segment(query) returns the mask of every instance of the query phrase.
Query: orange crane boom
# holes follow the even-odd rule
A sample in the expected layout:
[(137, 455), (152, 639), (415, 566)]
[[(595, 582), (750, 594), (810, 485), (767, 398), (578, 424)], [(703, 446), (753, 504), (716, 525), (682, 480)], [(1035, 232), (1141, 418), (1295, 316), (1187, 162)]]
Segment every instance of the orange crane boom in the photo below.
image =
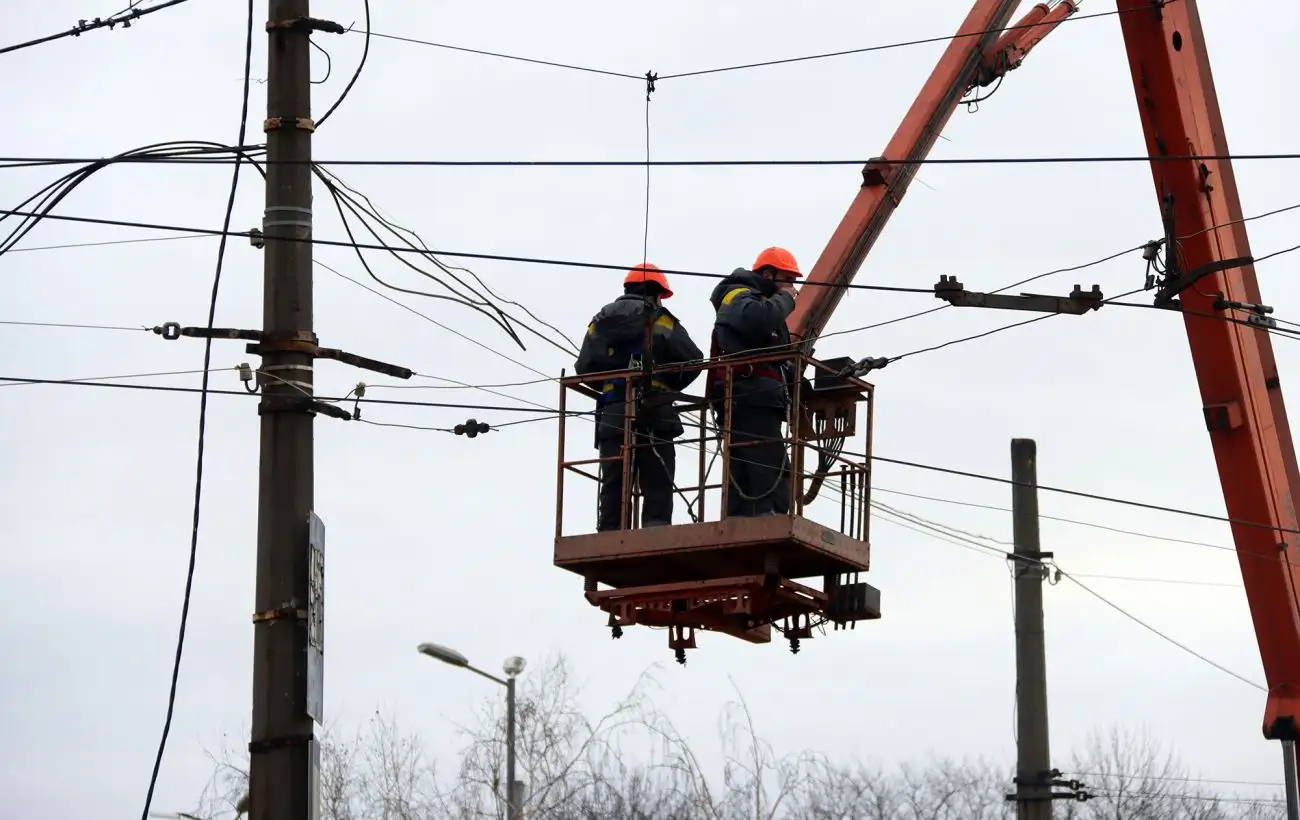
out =
[[(1295, 508), (1300, 475), (1246, 231), (1228, 147), (1196, 0), (1118, 0), (1117, 6), (1158, 199), (1166, 229), (1167, 268), (1155, 303), (1183, 313), (1207, 426), (1217, 464), (1268, 686), (1263, 732), (1268, 739), (1300, 740), (1300, 567), (1295, 563), (1300, 521)], [(964, 93), (976, 85), (986, 85), (1017, 66), (1044, 35), (1078, 9), (1070, 0), (1051, 7), (1038, 3), (1016, 26), (998, 34), (1018, 4), (1013, 0), (978, 0), (881, 157), (863, 169), (863, 185), (811, 272), (787, 327), (807, 350), (815, 343)], [(1232, 313), (1245, 312), (1250, 318), (1238, 321)]]
[[(1166, 223), (1167, 274), (1156, 302), (1181, 309), (1202, 398), (1204, 418), (1215, 455), (1238, 556), (1268, 687), (1263, 732), (1269, 739), (1296, 740), (1300, 692), (1300, 605), (1297, 598), (1296, 536), (1300, 528), (1295, 502), (1300, 476), (1271, 343), (1260, 307), (1260, 296), (1235, 179), (1227, 143), (1196, 0), (1165, 3), (1148, 0), (1119, 0), (1120, 19), (1157, 195)], [(1242, 310), (1253, 319), (1230, 321)]]
[(826, 326), (844, 294), (888, 222), (949, 119), (972, 87), (986, 85), (1020, 65), (1027, 53), (1051, 30), (1078, 8), (1068, 0), (1051, 9), (1045, 4), (1035, 5), (1013, 28), (1005, 28), (1020, 0), (978, 0), (958, 30), (886, 148), (884, 155), (869, 162), (862, 171), (863, 184), (809, 275), (796, 306), (787, 323), (793, 338), (805, 341), (808, 350)]

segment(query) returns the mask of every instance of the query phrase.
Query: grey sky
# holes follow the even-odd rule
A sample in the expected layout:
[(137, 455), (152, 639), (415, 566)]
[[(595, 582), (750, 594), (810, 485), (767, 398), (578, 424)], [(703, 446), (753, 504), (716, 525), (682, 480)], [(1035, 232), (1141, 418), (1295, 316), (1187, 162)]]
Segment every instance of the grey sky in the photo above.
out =
[[(665, 704), (707, 754), (733, 677), (774, 745), (891, 760), (935, 754), (1012, 754), (1011, 582), (1003, 562), (875, 520), (871, 581), (885, 593), (882, 621), (808, 642), (800, 655), (705, 635), (685, 668), (673, 666), (663, 633), (633, 630), (614, 644), (573, 576), (551, 567), (555, 442), (550, 422), (475, 438), (317, 420), (317, 506), (329, 529), (326, 700), (330, 716), (348, 722), (381, 705), (422, 730), (441, 755), (456, 750), (453, 722), (486, 694), (483, 682), (416, 656), (418, 641), (449, 643), (493, 670), (505, 655), (564, 651), (586, 679), (593, 712), (620, 696), (649, 663), (667, 661)], [(0, 778), (8, 818), (130, 816), (139, 809), (161, 725), (187, 558), (197, 397), (85, 388), (0, 386), (2, 486)], [(904, 361), (878, 374), (877, 454), (1002, 476), (1011, 436), (1038, 438), (1041, 482), (1221, 514), (1223, 505), (1181, 323), (1156, 312), (1110, 308), (1086, 317), (1062, 317)], [(951, 34), (968, 11), (968, 0), (918, 0), (889, 4), (716, 0), (710, 3), (376, 3), (375, 31), (640, 74), (677, 71)], [(642, 84), (377, 39), (357, 88), (316, 137), (317, 159), (639, 159), (645, 151)], [(242, 75), (244, 3), (190, 2), (119, 29), (3, 56), (3, 155), (101, 156), (168, 139), (235, 140)], [(1161, 233), (1148, 167), (1128, 165), (927, 166), (858, 281), (928, 288), (944, 272), (982, 290), (1133, 247)], [(1260, 739), (1264, 695), (1168, 644), (1066, 582), (1047, 590), (1053, 743), (1062, 760), (1094, 725), (1147, 726), (1208, 778), (1280, 780), (1276, 746)], [(938, 44), (660, 83), (651, 105), (652, 151), (660, 159), (865, 158), (880, 153), (944, 46)], [(336, 168), (339, 175), (436, 248), (625, 264), (640, 261), (645, 173), (639, 168)], [(202, 539), (177, 714), (155, 806), (187, 808), (209, 772), (201, 747), (245, 731), (250, 705), (257, 431), (254, 403), (217, 396), (211, 401)], [(975, 115), (956, 114), (935, 156), (1140, 155), (1143, 145), (1118, 22), (1112, 17), (1061, 26)], [(849, 168), (658, 168), (653, 171), (649, 258), (665, 267), (728, 272), (771, 243), (787, 246), (810, 268), (855, 191), (859, 171)], [(135, 325), (204, 323), (217, 241), (200, 239), (5, 255), (5, 320)], [(1042, 539), (1067, 571), (1231, 583), (1229, 588), (1089, 579), (1110, 600), (1247, 678), (1263, 677), (1234, 554), (1047, 521)], [(1258, 0), (1201, 3), (1230, 143), (1236, 153), (1287, 151), (1297, 127), (1290, 77), (1300, 9)], [(470, 383), (526, 381), (534, 376), (321, 269), (315, 319), (324, 344)], [(202, 343), (137, 333), (2, 326), (3, 375), (67, 378), (197, 369)], [(100, 173), (59, 206), (57, 213), (219, 228), (229, 168), (121, 166)], [(574, 337), (619, 284), (612, 272), (482, 262), (475, 272)], [(821, 355), (889, 356), (1006, 323), (1017, 316), (955, 310), (825, 342)], [(1227, 525), (1045, 494), (1043, 513), (1230, 546)], [(477, 313), (397, 293), (399, 300), (550, 375), (572, 361), (533, 339), (521, 352)], [(259, 326), (262, 257), (236, 240), (229, 248), (217, 324)], [(1008, 487), (880, 464), (876, 487), (1005, 507)], [(16, 42), (116, 11), (120, 1), (50, 0), (15, 4), (3, 39)], [(1236, 170), (1247, 215), (1295, 204), (1300, 171), (1290, 162), (1239, 162)], [(385, 379), (323, 361), (318, 389), (337, 396), (364, 379), (375, 397), (510, 403), (472, 390), (379, 390)], [(877, 500), (958, 528), (1009, 539), (1009, 515), (879, 493)], [(843, 303), (830, 329), (846, 329), (932, 307), (930, 297), (855, 291)], [(1042, 293), (1098, 282), (1109, 295), (1140, 286), (1144, 267), (1138, 255), (1039, 283)], [(46, 221), (22, 243), (29, 247), (156, 235), (128, 229)], [(1297, 256), (1258, 265), (1265, 301), (1300, 321), (1300, 287), (1287, 277)], [(677, 279), (672, 307), (699, 339), (708, 337), (710, 280)], [(333, 77), (315, 90), (318, 117), (351, 75), (363, 37), (318, 38), (333, 56)], [(370, 406), (369, 420), (443, 427), (465, 420), (470, 412)], [(45, 167), (0, 173), (0, 203), (18, 203), (64, 171)], [(1251, 224), (1257, 256), (1295, 244), (1294, 214)], [(233, 224), (242, 231), (261, 221), (260, 178), (245, 174)], [(313, 15), (361, 25), (360, 2), (318, 0)], [(321, 247), (317, 258), (355, 278), (366, 276), (349, 250)], [(346, 238), (318, 190), (318, 238)], [(410, 288), (420, 284), (395, 261), (373, 255), (377, 272)], [(214, 366), (253, 361), (240, 343), (217, 343)], [(258, 2), (254, 76), (265, 77), (264, 2)], [(254, 85), (249, 141), (260, 142), (265, 86)], [(1296, 371), (1298, 346), (1284, 337), (1274, 341), (1283, 374)], [(553, 404), (551, 384), (506, 391)], [(215, 374), (213, 387), (239, 389), (234, 374)], [(148, 381), (197, 386), (198, 375)], [(493, 423), (524, 416), (475, 412)]]

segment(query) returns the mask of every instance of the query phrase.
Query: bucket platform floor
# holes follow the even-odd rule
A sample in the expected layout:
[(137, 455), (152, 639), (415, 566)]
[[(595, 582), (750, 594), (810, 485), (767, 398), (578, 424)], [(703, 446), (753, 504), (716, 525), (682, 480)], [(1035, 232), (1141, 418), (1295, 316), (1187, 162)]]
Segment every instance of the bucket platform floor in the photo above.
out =
[(559, 537), (555, 540), (554, 565), (615, 588), (707, 580), (764, 574), (769, 569), (769, 558), (776, 559), (775, 573), (788, 580), (867, 571), (869, 567), (869, 545), (808, 519), (796, 516), (773, 515)]

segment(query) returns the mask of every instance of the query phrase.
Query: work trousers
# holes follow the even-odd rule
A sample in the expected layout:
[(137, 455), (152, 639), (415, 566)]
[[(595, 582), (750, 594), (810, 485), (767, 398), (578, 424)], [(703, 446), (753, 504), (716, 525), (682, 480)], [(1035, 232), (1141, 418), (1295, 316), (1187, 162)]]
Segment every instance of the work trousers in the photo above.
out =
[[(637, 431), (634, 436), (632, 475), (639, 485), (642, 494), (641, 523), (642, 527), (668, 525), (672, 522), (675, 473), (675, 447), (672, 439), (658, 438), (648, 431)], [(623, 487), (622, 460), (601, 463), (598, 505), (598, 531), (619, 530)], [(621, 457), (624, 440), (620, 437), (601, 438), (598, 445), (601, 458)]]
[(727, 453), (731, 483), (728, 489), (727, 517), (748, 517), (776, 514), (790, 514), (789, 462), (781, 431), (787, 414), (784, 408), (733, 400), (731, 419), (723, 419), (724, 428), (729, 426), (732, 446)]

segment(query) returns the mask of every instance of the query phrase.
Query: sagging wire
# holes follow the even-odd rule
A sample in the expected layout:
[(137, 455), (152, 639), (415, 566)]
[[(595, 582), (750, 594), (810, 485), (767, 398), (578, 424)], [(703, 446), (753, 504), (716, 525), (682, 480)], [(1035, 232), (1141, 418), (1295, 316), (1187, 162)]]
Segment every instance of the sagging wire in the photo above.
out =
[[(264, 153), (264, 149), (246, 150), (208, 141), (187, 140), (162, 142), (133, 149), (114, 156), (91, 162), (58, 178), (21, 202), (13, 211), (31, 210), (21, 216), (16, 227), (0, 243), (0, 255), (10, 250), (43, 220), (64, 199), (74, 190), (97, 172), (125, 158), (134, 157), (180, 157), (219, 154), (234, 154), (246, 159)], [(5, 212), (0, 218), (1, 224), (15, 214)]]
[[(530, 326), (524, 321), (489, 302), (485, 297), (480, 304), (492, 307), (503, 319), (512, 321), (568, 355), (577, 355), (578, 348), (560, 329), (540, 318), (522, 303), (503, 297), (495, 291), (473, 271), (466, 267), (447, 264), (437, 257), (418, 233), (397, 223), (384, 215), (369, 197), (350, 186), (335, 174), (324, 168), (317, 167), (316, 172), (328, 188), (334, 185), (355, 215), (359, 210), (376, 221), (410, 249), (418, 252), (445, 274), (476, 295), (483, 295), (456, 277), (457, 271), (467, 274), (494, 300), (520, 309), (533, 321), (555, 334), (554, 338)], [(427, 272), (410, 264), (402, 253), (395, 248), (389, 251), (395, 258), (429, 278), (439, 281)], [(386, 244), (374, 230), (369, 231), (382, 244)], [(403, 291), (419, 295), (416, 291)]]
[(353, 229), (349, 213), (383, 245), (383, 240), (370, 222), (366, 218), (364, 209), (324, 174), (318, 171), (317, 175), (325, 185), (333, 200), (344, 228), (359, 262), (370, 277), (379, 284), (390, 290), (428, 298), (448, 301), (462, 305), (482, 314), (503, 330), (521, 349), (527, 349), (507, 318), (487, 300), (453, 276), (452, 281), (471, 292), (472, 296), (467, 296), (445, 280), (402, 257), (394, 254), (403, 264), (447, 290), (451, 295), (441, 294), (401, 287), (386, 281), (377, 275), (364, 254)]
[[(366, 23), (366, 35), (364, 39), (363, 51), (357, 67), (349, 81), (336, 101), (330, 107), (315, 123), (318, 129), (338, 108), (351, 91), (359, 78), (366, 64), (371, 43), (370, 26), (370, 0), (364, 0), (364, 11)], [(332, 29), (333, 33), (343, 34), (350, 30), (339, 27)], [(316, 47), (324, 53), (324, 48)]]

